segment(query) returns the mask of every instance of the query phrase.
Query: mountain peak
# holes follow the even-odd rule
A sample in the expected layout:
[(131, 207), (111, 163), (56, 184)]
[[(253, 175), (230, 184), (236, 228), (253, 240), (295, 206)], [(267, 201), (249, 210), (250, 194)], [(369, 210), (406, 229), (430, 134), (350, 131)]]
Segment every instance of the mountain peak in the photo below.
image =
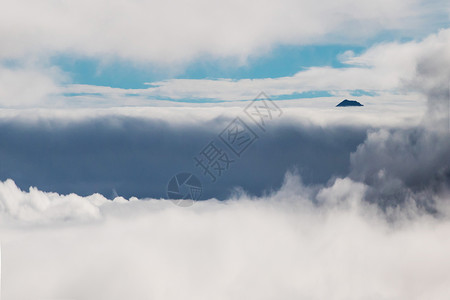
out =
[(337, 105), (336, 107), (340, 107), (355, 106), (363, 106), (362, 104), (358, 102), (359, 101), (344, 99), (346, 100), (344, 100)]

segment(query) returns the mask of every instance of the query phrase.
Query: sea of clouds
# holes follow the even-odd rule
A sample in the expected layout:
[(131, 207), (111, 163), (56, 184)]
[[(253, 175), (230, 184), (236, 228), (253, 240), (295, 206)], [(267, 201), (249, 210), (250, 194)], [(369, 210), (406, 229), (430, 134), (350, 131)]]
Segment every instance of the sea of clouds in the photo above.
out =
[(325, 299), (447, 299), (450, 279), (449, 237), (450, 229), (448, 194), (434, 195), (435, 213), (430, 213), (411, 199), (401, 204), (383, 208), (366, 199), (370, 186), (347, 178), (338, 178), (328, 185), (317, 188), (303, 185), (298, 175), (288, 173), (281, 189), (262, 197), (254, 197), (238, 192), (226, 201), (211, 200), (198, 202), (191, 207), (178, 207), (168, 200), (117, 198), (111, 201), (98, 194), (87, 197), (46, 193), (33, 188), (23, 192), (10, 180), (0, 183), (2, 255), (2, 292), (4, 299), (209, 299)]
[[(193, 169), (192, 157), (243, 110), (237, 103), (113, 109), (0, 109), (0, 221), (2, 298), (15, 300), (98, 299), (448, 299), (450, 282), (450, 192), (449, 77), (450, 55), (447, 30), (426, 40), (423, 51), (416, 51), (416, 43), (411, 42), (399, 53), (396, 45), (386, 45), (396, 54), (385, 60), (385, 52), (369, 51), (363, 56), (346, 55), (347, 61), (373, 68), (371, 57), (379, 62), (383, 88), (401, 88), (418, 93), (419, 97), (402, 99), (402, 89), (383, 97), (383, 93), (365, 102), (364, 108), (337, 109), (329, 100), (320, 99), (280, 103), (283, 114), (217, 184), (208, 184), (203, 177), (205, 198), (188, 207), (181, 207), (163, 198), (167, 182), (174, 173)], [(102, 30), (108, 22), (83, 27), (80, 35), (67, 35), (67, 29), (77, 28), (84, 20), (70, 17), (72, 9), (91, 12), (90, 5), (81, 2), (68, 9), (62, 4), (56, 9), (64, 11), (65, 26), (54, 27), (54, 34), (35, 38), (36, 27), (47, 33), (45, 18), (31, 19), (20, 33), (27, 38), (17, 39), (15, 33), (1, 32), (14, 47), (5, 48), (2, 56), (27, 56), (28, 52), (15, 50), (36, 48), (53, 52), (91, 45), (80, 54), (109, 54), (117, 43), (108, 41)], [(152, 60), (166, 53), (168, 48), (181, 52), (167, 56), (181, 61), (198, 47), (173, 47), (166, 35), (154, 34), (168, 43), (155, 50), (122, 42), (118, 57), (135, 56)], [(0, 96), (11, 104), (16, 91), (26, 91), (24, 98), (47, 98), (48, 91), (57, 92), (52, 82), (33, 73), (18, 74), (37, 79), (36, 90), (24, 89), (22, 80), (3, 84), (13, 90)], [(398, 0), (397, 10), (385, 20), (390, 28), (396, 29), (398, 17), (422, 7), (422, 3), (412, 6)], [(296, 15), (286, 19), (283, 8), (281, 15), (291, 28), (313, 28), (303, 39), (309, 40), (318, 31), (330, 32), (322, 37), (334, 36), (336, 31), (318, 26), (292, 26), (291, 20), (304, 20)], [(246, 57), (246, 50), (264, 46), (268, 30), (263, 30), (247, 48), (225, 49), (225, 53)], [(0, 13), (9, 25), (25, 1), (8, 3), (11, 10)], [(396, 62), (408, 76), (394, 76), (395, 86), (383, 85)], [(368, 1), (361, 8), (363, 19), (376, 20), (378, 12), (385, 16), (384, 10), (375, 12)], [(267, 15), (273, 15), (272, 6), (259, 5), (267, 14), (246, 14), (265, 24)], [(342, 14), (329, 28), (357, 27)], [(209, 44), (214, 49), (223, 49), (222, 44), (236, 45), (219, 36)], [(113, 7), (132, 15), (136, 8), (125, 4)], [(217, 30), (206, 30), (198, 40), (205, 40)], [(395, 60), (409, 54), (414, 54), (414, 61)], [(2, 71), (0, 78), (15, 78), (7, 71)], [(58, 77), (58, 70), (49, 70), (49, 77)], [(46, 10), (48, 0), (42, 8), (51, 16), (54, 10)], [(365, 35), (372, 25), (356, 33)], [(294, 33), (282, 37), (286, 40), (298, 34)], [(113, 26), (121, 29), (122, 20)], [(412, 25), (404, 22), (399, 29)], [(138, 19), (150, 20), (146, 14)], [(127, 38), (131, 29), (124, 29)]]
[[(226, 197), (218, 200), (214, 196), (189, 207), (181, 207), (158, 197), (110, 197), (101, 194), (81, 195), (18, 187), (11, 178), (0, 183), (0, 234), (2, 242), (2, 296), (6, 299), (343, 299), (447, 299), (450, 279), (450, 208), (449, 204), (450, 146), (446, 115), (442, 109), (434, 111), (435, 105), (445, 105), (449, 90), (433, 88), (428, 99), (428, 109), (424, 111), (418, 102), (411, 111), (387, 113), (383, 121), (371, 123), (378, 108), (368, 104), (363, 111), (320, 108), (283, 107), (286, 119), (273, 123), (272, 127), (234, 168), (239, 173), (244, 173), (241, 184), (221, 183), (214, 184), (216, 190), (227, 189)], [(102, 144), (89, 144), (96, 139), (106, 143), (98, 151), (90, 152), (92, 163), (107, 154), (116, 133), (149, 126), (168, 133), (157, 140), (154, 161), (164, 159), (164, 147), (193, 130), (192, 138), (201, 131), (196, 123), (210, 124), (199, 142), (207, 141), (213, 133), (222, 128), (239, 108), (207, 108), (212, 114), (199, 113), (204, 117), (180, 119), (170, 107), (163, 114), (177, 130), (169, 131), (161, 120), (160, 113), (149, 114), (152, 122), (140, 116), (138, 110), (40, 113), (33, 111), (34, 117), (26, 118), (27, 112), (3, 111), (3, 126), (22, 136), (17, 141), (9, 137), (18, 158), (27, 144), (40, 153), (51, 152), (49, 163), (62, 153), (55, 145), (67, 150), (77, 145), (76, 151), (70, 152), (74, 160), (87, 154), (82, 151)], [(288, 161), (301, 156), (296, 168), (284, 169), (281, 176), (265, 164), (270, 180), (280, 179), (280, 185), (257, 184), (262, 177), (252, 173), (260, 161), (253, 158), (271, 159), (274, 149), (282, 150)], [(327, 172), (308, 180), (300, 163), (308, 161)], [(39, 156), (33, 162), (42, 168), (42, 179), (62, 165), (39, 164)], [(79, 145), (85, 138), (80, 128), (92, 128), (92, 138)], [(107, 172), (121, 173), (121, 168), (101, 168), (108, 180)], [(172, 155), (203, 145), (193, 142)], [(101, 186), (101, 176), (92, 176), (92, 186)], [(56, 140), (47, 148), (35, 140), (52, 141), (49, 136)], [(144, 137), (149, 131), (144, 130), (128, 141)], [(302, 151), (312, 142), (314, 146), (310, 153)], [(159, 188), (163, 190), (168, 178), (163, 177)], [(177, 123), (189, 125), (180, 133)], [(147, 182), (161, 171), (156, 168)], [(275, 140), (286, 132), (288, 137)], [(61, 177), (72, 173), (58, 172)], [(318, 116), (329, 116), (326, 122)], [(70, 176), (59, 184), (72, 180)], [(60, 188), (55, 180), (55, 190)]]

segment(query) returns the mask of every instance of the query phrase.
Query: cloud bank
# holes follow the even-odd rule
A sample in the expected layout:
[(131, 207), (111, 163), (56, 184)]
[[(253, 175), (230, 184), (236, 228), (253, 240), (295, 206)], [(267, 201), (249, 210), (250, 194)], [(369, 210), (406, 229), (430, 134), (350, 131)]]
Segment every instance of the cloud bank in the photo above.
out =
[[(155, 108), (154, 114), (160, 117), (145, 118), (130, 110), (125, 113), (45, 111), (20, 112), (2, 111), (2, 176), (13, 174), (21, 189), (11, 179), (0, 183), (0, 233), (2, 241), (2, 294), (7, 299), (208, 299), (274, 299), (446, 299), (450, 276), (449, 242), (447, 238), (450, 233), (449, 179), (450, 167), (448, 133), (439, 128), (440, 119), (407, 125), (410, 116), (399, 114), (403, 119), (400, 126), (387, 119), (381, 126), (367, 117), (374, 113), (368, 105), (365, 111), (334, 109), (335, 118), (321, 124), (314, 114), (301, 118), (298, 109), (286, 109), (287, 119), (274, 123), (233, 170), (229, 177), (239, 182), (224, 180), (212, 186), (227, 191), (222, 201), (210, 199), (186, 208), (144, 193), (143, 199), (115, 197), (113, 201), (100, 194), (83, 195), (54, 193), (59, 189), (78, 190), (91, 194), (91, 187), (100, 190), (120, 182), (135, 194), (142, 187), (151, 191), (165, 188), (164, 173), (170, 165), (176, 171), (194, 155), (215, 131), (227, 125), (237, 108), (230, 107), (230, 112), (209, 107), (210, 114), (199, 113), (204, 119), (191, 118), (195, 110), (183, 107), (168, 114), (167, 108)], [(27, 180), (46, 188), (27, 188)], [(429, 88), (427, 96), (446, 95)], [(349, 119), (359, 112), (364, 122)], [(284, 175), (296, 163), (298, 172)], [(431, 107), (433, 101), (445, 101), (440, 97), (428, 99)], [(432, 87), (441, 87), (437, 79)], [(116, 190), (123, 197), (121, 188)]]
[[(295, 299), (446, 299), (450, 274), (449, 241), (450, 226), (448, 205), (441, 206), (441, 217), (435, 218), (410, 203), (390, 212), (389, 216), (375, 205), (364, 201), (367, 185), (347, 179), (338, 179), (318, 190), (305, 187), (296, 176), (288, 175), (280, 190), (259, 199), (240, 194), (225, 202), (212, 201), (200, 202), (189, 208), (178, 207), (165, 200), (129, 201), (121, 200), (107, 201), (99, 195), (86, 198), (45, 193), (35, 190), (23, 193), (10, 181), (0, 184), (3, 294), (6, 299), (159, 299), (225, 299), (272, 298)], [(5, 202), (17, 200), (20, 210), (29, 212), (18, 214), (11, 210), (5, 210)]]
[[(178, 3), (177, 11), (160, 2), (52, 2), (6, 1), (0, 11), (0, 41), (9, 46), (0, 49), (0, 100), (3, 106), (65, 106), (66, 100), (92, 105), (91, 100), (107, 106), (141, 105), (150, 98), (246, 100), (262, 89), (273, 95), (288, 95), (313, 90), (328, 90), (341, 97), (358, 88), (378, 94), (385, 106), (368, 98), (363, 111), (331, 109), (328, 101), (320, 110), (286, 103), (285, 119), (274, 123), (235, 166), (215, 184), (205, 184), (204, 199), (185, 209), (163, 199), (167, 182), (176, 172), (196, 170), (192, 158), (241, 111), (236, 102), (219, 105), (166, 105), (141, 109), (72, 111), (42, 110), (0, 110), (0, 235), (2, 243), (2, 292), (5, 299), (336, 299), (447, 299), (450, 280), (449, 238), (450, 152), (448, 128), (449, 29), (443, 30), (420, 41), (376, 45), (360, 55), (346, 51), (340, 58), (347, 68), (317, 67), (303, 70), (291, 77), (255, 80), (170, 80), (158, 82), (141, 91), (69, 84), (60, 71), (35, 61), (63, 53), (107, 59), (119, 58), (137, 63), (183, 64), (199, 57), (231, 58), (241, 62), (278, 44), (303, 44), (337, 40), (354, 43), (382, 33), (411, 28), (414, 38), (428, 20), (449, 20), (442, 2), (434, 2), (430, 7), (421, 2), (345, 2), (338, 6), (304, 2), (223, 3), (207, 2)], [(428, 106), (423, 115), (417, 112), (423, 100), (416, 95), (426, 97)], [(35, 13), (24, 14), (22, 4)], [(174, 18), (161, 20), (169, 11)], [(344, 39), (338, 32), (348, 33)]]
[[(337, 118), (321, 124), (313, 114), (299, 121), (296, 109), (286, 111), (288, 120), (274, 124), (229, 176), (238, 180), (242, 188), (231, 190), (222, 201), (211, 199), (186, 208), (176, 206), (170, 201), (150, 198), (142, 199), (117, 197), (112, 201), (99, 194), (84, 197), (75, 194), (63, 195), (32, 188), (27, 192), (19, 189), (11, 179), (0, 183), (0, 232), (2, 240), (2, 290), (4, 298), (25, 299), (211, 299), (274, 299), (446, 299), (450, 276), (449, 244), (446, 239), (450, 233), (449, 179), (450, 167), (448, 132), (440, 129), (441, 119), (429, 120), (426, 113), (424, 122), (407, 125), (407, 116), (398, 127), (388, 120), (381, 126), (371, 124), (369, 105), (367, 111), (361, 111), (363, 122), (347, 120), (359, 112), (335, 110), (347, 123)], [(183, 108), (169, 118), (163, 113), (167, 108), (160, 108), (153, 119), (114, 113), (82, 112), (46, 112), (27, 118), (25, 113), (2, 112), (2, 169), (7, 174), (16, 174), (17, 180), (40, 180), (52, 192), (70, 182), (69, 189), (100, 188), (109, 180), (131, 184), (130, 189), (135, 192), (154, 183), (160, 187), (167, 163), (180, 167), (179, 161), (193, 156), (184, 154), (208, 141), (214, 131), (227, 124), (233, 114), (219, 110), (193, 122), (191, 109)], [(427, 92), (431, 112), (435, 101), (444, 103), (441, 81), (435, 80)], [(236, 186), (225, 179), (214, 186), (220, 189)], [(299, 166), (297, 173), (284, 173), (297, 162)], [(79, 178), (88, 179), (84, 187)]]
[[(190, 172), (196, 174), (204, 184), (203, 199), (215, 198), (224, 199), (238, 186), (255, 195), (260, 195), (267, 190), (280, 187), (285, 173), (294, 168), (298, 168), (306, 183), (323, 183), (335, 176), (348, 174), (350, 154), (365, 139), (367, 124), (326, 126), (308, 123), (308, 119), (292, 124), (288, 121), (275, 123), (264, 133), (249, 119), (244, 119), (260, 138), (239, 158), (231, 156), (235, 161), (227, 172), (214, 184), (208, 176), (202, 176), (203, 170), (195, 166), (194, 157), (211, 141), (215, 139), (233, 119), (241, 109), (221, 109), (209, 113), (209, 117), (200, 122), (195, 116), (201, 113), (205, 119), (204, 111), (200, 110), (190, 116), (187, 109), (180, 109), (180, 115), (172, 113), (170, 108), (162, 108), (159, 112), (168, 114), (161, 119), (145, 116), (130, 116), (123, 112), (106, 112), (103, 116), (93, 113), (79, 117), (75, 113), (67, 112), (59, 116), (52, 116), (48, 110), (37, 116), (33, 112), (21, 114), (0, 120), (0, 137), (2, 144), (0, 155), (0, 178), (4, 180), (11, 178), (23, 189), (35, 186), (42, 190), (63, 193), (75, 193), (86, 196), (98, 192), (110, 198), (114, 190), (120, 195), (128, 198), (132, 196), (157, 198), (166, 197), (166, 187), (170, 178), (179, 172)], [(298, 118), (294, 112), (291, 118)]]
[(448, 19), (448, 4), (444, 1), (380, 1), (376, 3), (369, 1), (316, 2), (307, 0), (299, 1), (284, 0), (280, 1), (265, 0), (256, 2), (228, 1), (174, 1), (169, 4), (164, 1), (88, 1), (66, 2), (19, 0), (21, 1), (3, 1), (0, 16), (0, 40), (2, 45), (9, 45), (0, 49), (0, 59), (32, 57), (46, 57), (62, 53), (83, 56), (109, 58), (120, 58), (138, 63), (153, 62), (158, 64), (179, 63), (206, 56), (215, 58), (232, 57), (241, 60), (251, 55), (263, 53), (275, 45), (284, 44), (297, 45), (326, 42), (346, 42), (363, 41), (380, 33), (400, 31), (409, 32), (413, 38), (440, 28)]

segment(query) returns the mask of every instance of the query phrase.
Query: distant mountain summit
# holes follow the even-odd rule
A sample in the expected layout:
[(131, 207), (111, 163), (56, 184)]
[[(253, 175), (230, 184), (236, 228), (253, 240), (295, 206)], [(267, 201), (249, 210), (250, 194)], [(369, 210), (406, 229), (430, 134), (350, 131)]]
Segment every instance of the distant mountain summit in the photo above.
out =
[(344, 100), (337, 105), (336, 106), (336, 107), (340, 107), (357, 106), (363, 106), (362, 104), (357, 101), (352, 100), (348, 100), (346, 99)]

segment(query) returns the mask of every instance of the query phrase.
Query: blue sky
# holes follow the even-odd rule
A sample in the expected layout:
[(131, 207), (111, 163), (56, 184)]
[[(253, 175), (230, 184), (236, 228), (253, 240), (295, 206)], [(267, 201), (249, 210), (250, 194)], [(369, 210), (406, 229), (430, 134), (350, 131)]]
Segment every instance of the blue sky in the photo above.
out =
[(244, 65), (228, 65), (221, 60), (208, 59), (191, 62), (186, 67), (175, 74), (171, 74), (160, 67), (150, 65), (141, 66), (121, 60), (117, 60), (104, 63), (94, 58), (78, 58), (66, 55), (53, 58), (52, 63), (70, 75), (72, 83), (106, 86), (128, 89), (146, 88), (145, 82), (160, 81), (174, 78), (193, 79), (205, 79), (230, 78), (234, 79), (255, 78), (273, 78), (291, 76), (305, 68), (316, 66), (330, 66), (337, 68), (346, 66), (339, 61), (338, 56), (349, 49), (357, 54), (363, 52), (368, 46), (340, 45), (309, 45), (307, 46), (280, 46), (269, 52), (257, 57), (251, 57)]

